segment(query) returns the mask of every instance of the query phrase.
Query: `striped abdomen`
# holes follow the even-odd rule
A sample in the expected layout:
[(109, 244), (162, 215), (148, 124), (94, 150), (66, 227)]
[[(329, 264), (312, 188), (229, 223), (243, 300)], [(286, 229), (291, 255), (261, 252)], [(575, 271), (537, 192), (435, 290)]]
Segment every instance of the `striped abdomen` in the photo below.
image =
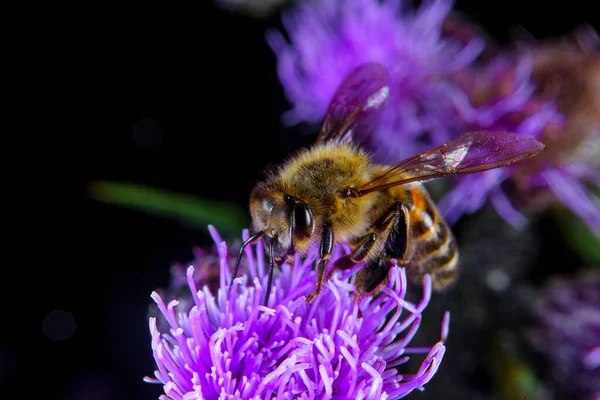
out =
[(428, 273), (432, 274), (433, 289), (442, 289), (449, 285), (457, 278), (458, 270), (458, 251), (454, 236), (438, 211), (425, 189), (420, 185), (416, 185), (406, 191), (405, 203), (409, 214), (409, 244), (411, 255), (407, 269), (407, 273), (412, 280), (422, 282), (423, 276)]

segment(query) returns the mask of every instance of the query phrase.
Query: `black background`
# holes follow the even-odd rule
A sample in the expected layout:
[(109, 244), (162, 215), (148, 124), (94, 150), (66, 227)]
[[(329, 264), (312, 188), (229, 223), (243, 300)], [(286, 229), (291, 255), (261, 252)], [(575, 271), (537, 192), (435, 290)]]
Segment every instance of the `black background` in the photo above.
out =
[[(286, 154), (312, 138), (300, 135), (298, 129), (280, 127), (279, 117), (288, 107), (276, 74), (276, 60), (264, 39), (265, 29), (279, 26), (278, 16), (261, 21), (221, 10), (206, 1), (193, 6), (151, 5), (130, 9), (106, 7), (90, 11), (68, 10), (78, 14), (66, 24), (50, 24), (49, 32), (58, 32), (56, 41), (42, 37), (51, 61), (47, 71), (39, 77), (41, 115), (49, 115), (47, 127), (53, 145), (61, 142), (60, 148), (49, 147), (44, 153), (49, 161), (36, 169), (36, 177), (24, 185), (36, 195), (34, 202), (45, 206), (33, 225), (27, 224), (25, 237), (28, 249), (13, 268), (27, 275), (13, 284), (18, 295), (9, 300), (5, 331), (14, 336), (2, 346), (1, 379), (23, 396), (77, 399), (154, 399), (161, 393), (161, 387), (144, 383), (141, 378), (154, 372), (146, 312), (152, 291), (168, 282), (170, 262), (191, 260), (191, 247), (210, 243), (205, 232), (165, 219), (96, 202), (85, 193), (86, 184), (93, 179), (130, 182), (232, 202), (245, 207), (250, 190), (267, 164), (279, 162)], [(546, 1), (509, 1), (496, 2), (458, 1), (455, 7), (482, 25), (502, 43), (507, 41), (510, 27), (523, 26), (539, 38), (565, 34), (593, 15), (591, 2), (575, 1), (553, 5)], [(44, 333), (44, 319), (54, 310), (70, 311), (77, 326), (71, 338), (55, 341)], [(142, 117), (158, 120), (164, 138), (158, 147), (142, 147), (133, 138), (133, 127)], [(12, 311), (25, 319), (24, 324), (11, 318)], [(68, 108), (56, 97), (68, 96)]]

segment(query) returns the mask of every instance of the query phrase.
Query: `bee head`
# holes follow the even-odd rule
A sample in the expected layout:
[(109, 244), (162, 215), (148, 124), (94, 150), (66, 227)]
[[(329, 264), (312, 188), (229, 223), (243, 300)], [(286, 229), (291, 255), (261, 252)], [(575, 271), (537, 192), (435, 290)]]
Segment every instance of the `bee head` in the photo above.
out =
[(257, 231), (263, 231), (266, 242), (273, 246), (273, 251), (275, 259), (281, 262), (286, 258), (293, 255), (296, 251), (304, 249), (315, 230), (315, 221), (312, 209), (307, 203), (297, 198), (273, 189), (264, 184), (258, 184), (251, 194), (250, 204), (251, 214)]

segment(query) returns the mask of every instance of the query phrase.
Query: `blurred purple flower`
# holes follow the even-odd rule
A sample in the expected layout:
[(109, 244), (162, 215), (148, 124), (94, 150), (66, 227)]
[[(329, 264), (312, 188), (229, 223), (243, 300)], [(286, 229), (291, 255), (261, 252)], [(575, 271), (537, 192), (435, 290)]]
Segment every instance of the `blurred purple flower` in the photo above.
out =
[[(262, 305), (266, 280), (265, 264), (262, 241), (246, 251), (247, 262), (240, 267), (244, 275), (236, 279), (230, 294), (227, 286), (231, 277), (228, 248), (211, 226), (211, 233), (218, 248), (220, 263), (220, 288), (215, 296), (205, 285), (199, 291), (194, 275), (194, 265), (187, 269), (187, 280), (193, 301), (189, 308), (176, 310), (179, 301), (174, 300), (166, 304), (155, 291), (152, 296), (163, 314), (149, 319), (153, 350), (157, 368), (154, 378), (146, 378), (147, 382), (162, 384), (164, 391), (163, 399), (204, 399), (236, 397), (241, 399), (277, 397), (283, 399), (299, 398), (396, 399), (422, 388), (435, 374), (445, 352), (444, 342), (448, 331), (449, 313), (443, 317), (441, 339), (432, 347), (408, 347), (416, 333), (431, 295), (431, 279), (426, 277), (422, 300), (416, 305), (404, 300), (408, 284), (402, 267), (392, 267), (389, 279), (380, 296), (366, 296), (356, 303), (349, 277), (352, 271), (335, 273), (320, 296), (309, 306), (303, 297), (312, 291), (316, 275), (312, 267), (317, 252), (312, 252), (303, 260), (297, 255), (293, 266), (284, 264), (279, 275), (275, 276), (268, 308)], [(400, 374), (398, 369), (409, 360), (409, 354), (426, 354), (419, 370), (414, 374)], [(169, 331), (161, 333), (157, 327), (157, 318), (166, 320), (170, 326)], [(341, 246), (336, 246), (334, 259), (342, 254)]]
[(532, 310), (537, 325), (529, 331), (528, 340), (530, 345), (544, 357), (545, 379), (550, 387), (569, 398), (586, 399), (593, 399), (600, 395), (600, 275), (595, 271), (576, 279), (570, 280), (557, 280), (536, 294)]
[[(454, 190), (440, 202), (440, 207), (452, 223), (462, 214), (474, 212), (489, 198), (500, 215), (515, 226), (522, 226), (527, 220), (517, 209), (540, 212), (561, 202), (593, 230), (600, 235), (600, 200), (589, 187), (600, 188), (600, 41), (586, 30), (587, 39), (523, 44), (518, 52), (506, 52), (478, 71), (473, 68), (462, 71), (457, 78), (469, 96), (470, 103), (475, 105), (475, 114), (466, 118), (465, 130), (506, 130), (535, 137), (547, 146), (538, 156), (512, 166), (460, 178)], [(508, 195), (502, 186), (508, 188)]]
[[(564, 122), (564, 118), (553, 101), (543, 102), (534, 99), (535, 86), (531, 81), (535, 61), (531, 54), (524, 53), (513, 59), (512, 54), (507, 53), (497, 57), (484, 66), (466, 69), (455, 75), (456, 82), (460, 82), (467, 95), (463, 100), (473, 108), (462, 107), (458, 109), (469, 111), (461, 114), (460, 128), (454, 133), (475, 130), (499, 130), (508, 131), (542, 140), (542, 135), (549, 126), (561, 126)], [(513, 196), (506, 193), (505, 186), (514, 192), (517, 184), (526, 188), (534, 184), (533, 178), (523, 174), (523, 165), (529, 165), (525, 162), (483, 172), (463, 176), (455, 179), (455, 184), (446, 196), (439, 202), (439, 207), (450, 224), (455, 223), (463, 214), (470, 214), (478, 210), (489, 200), (500, 216), (513, 225), (519, 227), (525, 225), (527, 219), (511, 201)]]
[(565, 123), (558, 127), (546, 130), (541, 138), (546, 144), (545, 155), (535, 162), (529, 161), (535, 164), (546, 162), (549, 166), (539, 168), (537, 175), (533, 175), (533, 182), (545, 188), (583, 220), (591, 229), (600, 234), (600, 157), (600, 36), (589, 26), (583, 26), (575, 30), (572, 38), (562, 38), (530, 46), (536, 60), (532, 79), (536, 85), (536, 94), (538, 98), (555, 100), (561, 113), (565, 114)]
[[(392, 163), (445, 142), (469, 130), (505, 130), (534, 137), (545, 142), (556, 132), (563, 138), (574, 135), (571, 121), (573, 114), (563, 109), (557, 95), (542, 97), (537, 91), (538, 82), (532, 79), (540, 67), (540, 54), (525, 46), (523, 53), (505, 52), (484, 61), (479, 58), (486, 46), (486, 38), (479, 35), (480, 30), (453, 26), (455, 31), (469, 33), (458, 37), (443, 26), (450, 21), (453, 25), (470, 23), (451, 18), (453, 2), (449, 0), (431, 0), (423, 2), (417, 13), (408, 12), (400, 0), (326, 0), (319, 2), (303, 1), (283, 15), (283, 22), (289, 41), (278, 31), (269, 32), (267, 40), (277, 57), (279, 79), (293, 108), (283, 115), (283, 123), (287, 126), (301, 122), (316, 123), (322, 120), (335, 90), (343, 78), (360, 63), (378, 61), (389, 69), (391, 77), (389, 106), (384, 110), (368, 138), (362, 138), (380, 161)], [(600, 233), (600, 200), (585, 187), (590, 183), (598, 187), (600, 173), (590, 160), (599, 159), (600, 125), (586, 121), (587, 145), (582, 146), (590, 155), (582, 161), (580, 156), (568, 163), (538, 155), (529, 162), (457, 178), (451, 191), (441, 201), (440, 208), (450, 223), (478, 210), (489, 201), (505, 220), (519, 228), (527, 222), (524, 213), (544, 211), (543, 204), (529, 201), (529, 197), (545, 198), (546, 206), (562, 202), (594, 230)], [(583, 85), (591, 94), (583, 96), (593, 104), (598, 98), (594, 82), (600, 81), (592, 76)], [(588, 34), (586, 52), (595, 52), (593, 36)], [(600, 113), (592, 108), (586, 115)], [(563, 91), (569, 91), (567, 82)], [(586, 110), (591, 107), (575, 107)]]
[(283, 24), (290, 39), (290, 44), (279, 31), (268, 32), (267, 40), (277, 57), (279, 78), (293, 109), (283, 115), (283, 124), (292, 125), (300, 122), (317, 123), (323, 118), (333, 94), (345, 76), (361, 63), (375, 61), (387, 67), (390, 72), (391, 84), (390, 107), (383, 113), (376, 129), (369, 139), (372, 148), (382, 160), (395, 161), (424, 149), (435, 143), (441, 143), (451, 138), (451, 127), (457, 119), (455, 107), (470, 107), (464, 100), (466, 94), (448, 79), (453, 74), (473, 62), (483, 48), (483, 41), (475, 38), (466, 45), (442, 36), (442, 24), (452, 8), (452, 0), (426, 0), (417, 12), (407, 11), (403, 0), (326, 0), (318, 2), (302, 1), (283, 15)]

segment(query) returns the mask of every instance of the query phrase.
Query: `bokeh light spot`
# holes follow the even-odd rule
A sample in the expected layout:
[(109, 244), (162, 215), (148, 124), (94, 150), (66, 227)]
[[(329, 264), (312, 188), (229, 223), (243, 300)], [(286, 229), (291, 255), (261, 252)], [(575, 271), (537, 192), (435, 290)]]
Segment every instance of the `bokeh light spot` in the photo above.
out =
[(42, 329), (46, 336), (53, 340), (63, 340), (71, 338), (75, 331), (77, 325), (72, 313), (64, 310), (54, 310), (47, 315), (43, 320)]
[(487, 273), (486, 280), (487, 286), (491, 289), (497, 292), (503, 292), (509, 287), (511, 279), (505, 272), (499, 269), (492, 269)]

